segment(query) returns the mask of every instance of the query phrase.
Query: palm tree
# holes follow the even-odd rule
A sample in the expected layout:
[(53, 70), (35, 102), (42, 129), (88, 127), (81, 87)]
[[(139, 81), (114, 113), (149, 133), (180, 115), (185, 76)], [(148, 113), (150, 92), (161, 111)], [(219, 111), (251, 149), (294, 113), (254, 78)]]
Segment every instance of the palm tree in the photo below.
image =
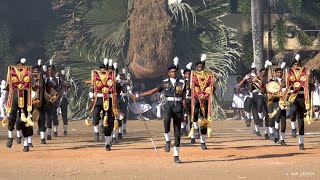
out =
[(234, 61), (241, 53), (241, 46), (234, 38), (236, 30), (226, 27), (219, 19), (227, 14), (228, 10), (228, 1), (224, 0), (210, 1), (187, 1), (182, 2), (176, 1), (168, 3), (168, 0), (142, 0), (138, 1), (126, 0), (121, 1), (117, 0), (94, 0), (88, 1), (74, 0), (72, 1), (55, 1), (54, 8), (64, 15), (65, 23), (59, 28), (60, 32), (55, 39), (50, 45), (51, 50), (47, 53), (56, 57), (63, 57), (62, 65), (72, 67), (71, 77), (82, 86), (81, 80), (90, 78), (89, 70), (95, 68), (100, 61), (105, 57), (111, 58), (118, 61), (122, 67), (126, 66), (130, 67), (135, 78), (150, 78), (162, 76), (166, 70), (166, 64), (172, 61), (173, 56), (177, 56), (183, 61), (179, 64), (187, 64), (188, 61), (198, 61), (202, 52), (207, 54), (207, 63), (209, 68), (214, 70), (217, 79), (221, 79), (218, 84), (223, 88), (227, 78), (228, 73), (234, 68)]
[(254, 64), (255, 62), (257, 68), (260, 69), (263, 67), (264, 60), (263, 57), (263, 36), (264, 30), (263, 32), (264, 23), (263, 6), (263, 2), (260, 0), (251, 0), (251, 12), (252, 32), (253, 48), (253, 52)]

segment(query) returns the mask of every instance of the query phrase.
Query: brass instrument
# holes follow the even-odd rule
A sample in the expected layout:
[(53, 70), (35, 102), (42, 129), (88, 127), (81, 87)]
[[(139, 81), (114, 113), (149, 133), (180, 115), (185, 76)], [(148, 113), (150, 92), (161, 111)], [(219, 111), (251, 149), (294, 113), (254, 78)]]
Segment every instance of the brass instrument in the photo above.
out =
[(252, 84), (261, 94), (263, 92), (261, 88), (260, 87), (261, 79), (257, 76), (255, 76), (252, 80)]
[(32, 99), (33, 111), (32, 116), (32, 120), (36, 122), (37, 121), (39, 120), (40, 114), (39, 109), (42, 103), (42, 96), (43, 92), (42, 77), (40, 72), (33, 72), (32, 74), (34, 82), (33, 85), (33, 90), (31, 94)]
[(53, 88), (52, 87), (49, 94), (46, 90), (45, 93), (45, 95), (44, 93), (46, 99), (53, 104), (57, 102), (59, 100), (60, 96), (60, 94)]

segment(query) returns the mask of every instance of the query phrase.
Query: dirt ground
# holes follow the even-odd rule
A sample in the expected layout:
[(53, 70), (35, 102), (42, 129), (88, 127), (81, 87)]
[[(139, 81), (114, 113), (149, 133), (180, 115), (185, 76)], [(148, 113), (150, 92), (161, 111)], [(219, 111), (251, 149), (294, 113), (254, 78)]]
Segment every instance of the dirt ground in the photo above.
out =
[(119, 143), (112, 146), (112, 151), (105, 151), (104, 142), (93, 142), (93, 128), (85, 125), (83, 121), (76, 121), (70, 122), (68, 136), (62, 136), (62, 128), (59, 129), (60, 136), (50, 141), (45, 145), (40, 144), (40, 137), (35, 135), (33, 141), (34, 147), (28, 152), (22, 152), (23, 146), (15, 143), (11, 149), (6, 148), (7, 130), (0, 127), (0, 179), (91, 179), (96, 178), (121, 179), (237, 179), (320, 179), (320, 122), (314, 122), (310, 126), (306, 125), (305, 150), (301, 151), (298, 147), (298, 140), (290, 137), (290, 124), (288, 120), (286, 139), (287, 146), (283, 147), (261, 137), (257, 137), (252, 134), (252, 128), (246, 128), (243, 121), (238, 120), (214, 122), (214, 135), (207, 141), (208, 150), (202, 151), (198, 139), (196, 145), (190, 145), (188, 137), (183, 137), (180, 152), (180, 158), (183, 164), (174, 164), (173, 159), (173, 152), (165, 153), (162, 120), (145, 121), (150, 130), (152, 138), (157, 148), (157, 153), (152, 144), (143, 121), (129, 121), (127, 125), (128, 134)]

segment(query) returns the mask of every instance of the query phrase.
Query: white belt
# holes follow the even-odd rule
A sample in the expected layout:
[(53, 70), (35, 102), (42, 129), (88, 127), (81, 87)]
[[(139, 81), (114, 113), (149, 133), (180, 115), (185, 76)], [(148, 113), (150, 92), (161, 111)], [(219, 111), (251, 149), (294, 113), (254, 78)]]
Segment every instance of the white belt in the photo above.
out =
[[(103, 97), (105, 96), (101, 93), (97, 93), (97, 97)], [(109, 96), (110, 95), (106, 96), (109, 97)]]
[(260, 92), (256, 89), (251, 92), (253, 93), (258, 92)]
[(191, 96), (187, 96), (184, 98), (188, 99), (191, 99)]
[(181, 98), (175, 97), (167, 97), (166, 100), (169, 101), (181, 101)]
[(298, 94), (304, 94), (304, 91), (299, 91)]

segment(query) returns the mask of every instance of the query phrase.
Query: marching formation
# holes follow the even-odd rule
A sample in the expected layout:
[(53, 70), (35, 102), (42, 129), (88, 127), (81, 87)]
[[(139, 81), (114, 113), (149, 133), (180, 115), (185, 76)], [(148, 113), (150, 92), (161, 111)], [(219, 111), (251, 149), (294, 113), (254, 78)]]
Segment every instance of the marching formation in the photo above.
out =
[[(140, 98), (158, 93), (162, 93), (165, 99), (164, 108), (164, 124), (165, 152), (171, 152), (171, 132), (170, 127), (172, 118), (174, 135), (173, 154), (175, 163), (182, 163), (179, 156), (181, 135), (188, 136), (191, 144), (195, 144), (197, 139), (199, 139), (202, 151), (207, 149), (206, 140), (211, 133), (211, 124), (213, 116), (213, 95), (215, 91), (215, 79), (213, 71), (205, 67), (206, 54), (202, 54), (200, 61), (195, 63), (195, 70), (192, 70), (192, 62), (188, 63), (185, 70), (181, 69), (181, 75), (179, 75), (179, 60), (176, 56), (169, 66), (167, 76), (159, 85), (152, 89), (139, 93), (132, 94), (132, 83), (125, 68), (119, 72), (118, 64), (109, 59), (105, 58), (100, 66), (91, 72), (91, 80), (84, 81), (92, 87), (89, 95), (91, 102), (92, 121), (87, 119), (85, 123), (93, 128), (93, 141), (105, 140), (105, 151), (110, 151), (112, 146), (127, 133), (126, 126), (128, 115), (128, 102), (132, 101), (141, 116), (141, 111), (135, 102)], [(299, 148), (304, 151), (304, 122), (310, 123), (313, 113), (313, 103), (312, 103), (314, 84), (311, 72), (306, 68), (301, 66), (300, 55), (297, 54), (290, 65), (284, 62), (278, 65), (273, 64), (267, 60), (264, 68), (257, 70), (253, 62), (250, 72), (242, 80), (238, 81), (236, 89), (244, 92), (245, 125), (251, 128), (251, 122), (253, 118), (253, 131), (256, 136), (261, 136), (260, 128), (265, 126), (264, 137), (285, 146), (286, 117), (289, 112), (291, 120), (292, 138), (296, 137), (297, 129), (295, 123), (298, 118)], [(46, 141), (58, 136), (58, 114), (61, 113), (63, 122), (63, 133), (67, 136), (68, 128), (67, 110), (68, 105), (67, 94), (70, 86), (65, 79), (65, 70), (58, 74), (51, 59), (48, 66), (41, 66), (41, 60), (33, 67), (25, 65), (27, 60), (23, 58), (14, 65), (9, 66), (7, 80), (1, 82), (1, 117), (3, 117), (2, 125), (8, 127), (8, 138), (6, 146), (11, 149), (13, 142), (13, 132), (16, 128), (17, 145), (23, 142), (23, 151), (28, 151), (32, 147), (33, 125), (37, 122), (42, 145), (47, 143)], [(319, 111), (315, 114), (319, 117)]]

